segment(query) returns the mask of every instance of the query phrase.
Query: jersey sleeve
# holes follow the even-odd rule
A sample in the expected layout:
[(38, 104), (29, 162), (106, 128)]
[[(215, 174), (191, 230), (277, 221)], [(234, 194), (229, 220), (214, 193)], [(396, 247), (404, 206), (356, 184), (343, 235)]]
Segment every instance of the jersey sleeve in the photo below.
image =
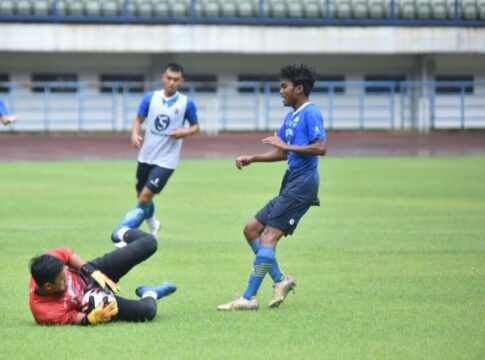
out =
[(311, 144), (318, 139), (319, 139), (325, 142), (326, 140), (326, 133), (323, 121), (323, 117), (319, 109), (315, 106), (307, 112), (305, 117), (306, 125), (307, 137)]
[(184, 115), (184, 119), (188, 120), (191, 125), (192, 125), (198, 122), (197, 111), (197, 109), (195, 103), (192, 99), (188, 98), (187, 103), (186, 110)]
[(52, 304), (44, 309), (40, 307), (34, 314), (34, 318), (38, 324), (53, 325), (57, 325), (76, 324), (76, 322), (78, 311), (74, 310), (69, 311), (65, 311), (63, 304), (57, 304), (54, 307)]
[(143, 98), (138, 108), (138, 113), (137, 111), (138, 116), (140, 116), (146, 118), (148, 114), (150, 103), (152, 98), (154, 94), (153, 92), (148, 92)]
[(63, 261), (64, 265), (68, 264), (70, 258), (73, 253), (70, 249), (65, 248), (62, 248), (54, 250), (48, 252), (47, 254), (55, 257), (61, 259), (59, 260)]
[(9, 115), (9, 113), (3, 101), (0, 98), (0, 116), (7, 115)]

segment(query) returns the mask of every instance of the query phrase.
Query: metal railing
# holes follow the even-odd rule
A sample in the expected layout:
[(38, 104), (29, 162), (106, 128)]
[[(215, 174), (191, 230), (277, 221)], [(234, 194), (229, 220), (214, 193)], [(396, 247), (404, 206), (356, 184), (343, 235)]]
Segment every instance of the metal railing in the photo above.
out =
[[(276, 8), (273, 1), (267, 0), (243, 1), (251, 5), (250, 11), (243, 13), (241, 9), (241, 2), (235, 1), (232, 11), (226, 12), (224, 2), (210, 2), (217, 8), (207, 9), (204, 1), (199, 0), (179, 1), (148, 1), (143, 2), (132, 0), (116, 1), (116, 7), (105, 10), (106, 2), (100, 0), (96, 11), (88, 9), (88, 5), (80, 1), (72, 9), (69, 1), (54, 0), (47, 8), (36, 9), (34, 4), (31, 8), (18, 8), (19, 4), (14, 1), (11, 9), (0, 9), (0, 22), (102, 23), (139, 24), (226, 24), (320, 26), (338, 25), (349, 26), (365, 26), (369, 25), (386, 26), (485, 26), (485, 2), (478, 0), (474, 3), (465, 3), (461, 0), (419, 1), (377, 0), (373, 2), (344, 0), (317, 0), (313, 2), (314, 8), (310, 12), (308, 2), (296, 1), (287, 2), (283, 0), (278, 1), (280, 8)], [(155, 8), (160, 3), (167, 4), (163, 9)], [(172, 9), (177, 2), (178, 10)]]
[[(368, 130), (373, 129), (394, 130), (413, 129), (424, 131), (435, 129), (485, 129), (485, 82), (434, 82), (356, 81), (350, 82), (317, 82), (311, 96), (311, 101), (319, 106), (328, 129)], [(148, 90), (158, 88), (160, 83), (91, 83), (85, 82), (63, 83), (9, 83), (0, 83), (0, 96), (12, 113), (18, 114), (20, 120), (8, 127), (0, 127), (1, 132), (41, 131), (128, 131), (144, 94), (131, 92), (134, 87)], [(207, 132), (230, 131), (256, 131), (277, 129), (289, 109), (282, 106), (281, 98), (278, 92), (279, 82), (234, 82), (213, 84), (187, 83), (184, 91), (195, 100), (202, 129)], [(216, 91), (202, 92), (196, 90), (203, 85)], [(106, 93), (106, 87), (112, 90)]]

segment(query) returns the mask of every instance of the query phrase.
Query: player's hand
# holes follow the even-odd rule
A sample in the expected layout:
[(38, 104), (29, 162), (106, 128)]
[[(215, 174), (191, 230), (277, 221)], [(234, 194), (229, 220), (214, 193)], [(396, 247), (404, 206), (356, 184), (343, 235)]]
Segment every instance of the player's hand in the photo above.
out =
[(143, 137), (139, 134), (132, 134), (131, 137), (131, 142), (132, 146), (136, 148), (136, 149), (140, 149), (142, 141), (143, 141)]
[(106, 304), (102, 302), (94, 309), (87, 315), (87, 319), (90, 325), (94, 325), (110, 321), (118, 312), (118, 308), (116, 303), (117, 302), (113, 301)]
[(182, 138), (186, 136), (186, 133), (184, 129), (182, 128), (177, 128), (173, 130), (174, 131), (170, 134), (170, 138), (171, 137), (175, 139), (179, 139)]
[(286, 144), (279, 136), (273, 135), (275, 136), (270, 136), (263, 139), (262, 142), (265, 144), (271, 145), (281, 150), (286, 151)]
[(235, 162), (236, 166), (239, 170), (243, 170), (241, 169), (245, 166), (251, 165), (253, 158), (254, 157), (246, 155), (242, 155), (238, 157)]
[(1, 120), (4, 125), (7, 125), (18, 120), (18, 117), (14, 115), (3, 115), (2, 117), (1, 115)]
[(92, 272), (90, 276), (97, 282), (102, 289), (106, 291), (106, 289), (110, 290), (114, 294), (118, 293), (120, 289), (117, 284), (108, 277), (105, 274), (98, 270), (97, 270), (93, 272)]

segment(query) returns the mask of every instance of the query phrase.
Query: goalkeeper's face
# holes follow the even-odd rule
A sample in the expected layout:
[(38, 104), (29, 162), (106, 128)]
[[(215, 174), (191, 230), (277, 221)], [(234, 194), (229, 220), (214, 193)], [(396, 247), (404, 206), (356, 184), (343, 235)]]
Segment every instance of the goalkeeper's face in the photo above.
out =
[(49, 293), (56, 293), (65, 291), (67, 286), (66, 281), (66, 275), (65, 268), (63, 268), (63, 270), (58, 274), (53, 282), (48, 282), (44, 284), (45, 290)]

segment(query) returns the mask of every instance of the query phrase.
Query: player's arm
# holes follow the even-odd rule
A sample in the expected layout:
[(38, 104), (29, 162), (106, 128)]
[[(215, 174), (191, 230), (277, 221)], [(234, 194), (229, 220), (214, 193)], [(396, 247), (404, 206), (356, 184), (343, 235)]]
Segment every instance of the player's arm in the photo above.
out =
[(324, 156), (326, 153), (326, 145), (324, 141), (320, 139), (316, 139), (313, 143), (303, 146), (296, 146), (285, 143), (281, 138), (275, 135), (276, 136), (270, 136), (262, 140), (263, 143), (271, 145), (278, 149), (282, 151), (287, 152), (291, 151), (292, 152), (310, 155), (315, 155)]
[(77, 254), (71, 251), (67, 264), (69, 267), (75, 270), (80, 271), (84, 274), (94, 279), (98, 284), (101, 288), (109, 290), (116, 293), (120, 290), (116, 283), (99, 270), (92, 264), (86, 261)]
[(194, 123), (189, 126), (190, 127), (184, 128), (178, 128), (173, 131), (170, 135), (172, 137), (178, 139), (193, 135), (199, 132), (200, 128), (198, 123)]
[(142, 125), (145, 119), (146, 118), (138, 114), (133, 122), (131, 132), (131, 142), (132, 146), (138, 149), (140, 149), (142, 141), (143, 141), (142, 132)]
[(236, 167), (241, 170), (245, 166), (247, 166), (254, 162), (271, 162), (282, 161), (287, 159), (287, 152), (283, 151), (280, 149), (274, 149), (274, 150), (264, 153), (252, 155), (243, 155), (239, 156), (236, 160)]
[(75, 321), (75, 324), (80, 325), (95, 325), (111, 321), (118, 312), (118, 308), (116, 303), (117, 302), (113, 301), (106, 304), (102, 302), (95, 308), (87, 314), (80, 312), (77, 313)]

